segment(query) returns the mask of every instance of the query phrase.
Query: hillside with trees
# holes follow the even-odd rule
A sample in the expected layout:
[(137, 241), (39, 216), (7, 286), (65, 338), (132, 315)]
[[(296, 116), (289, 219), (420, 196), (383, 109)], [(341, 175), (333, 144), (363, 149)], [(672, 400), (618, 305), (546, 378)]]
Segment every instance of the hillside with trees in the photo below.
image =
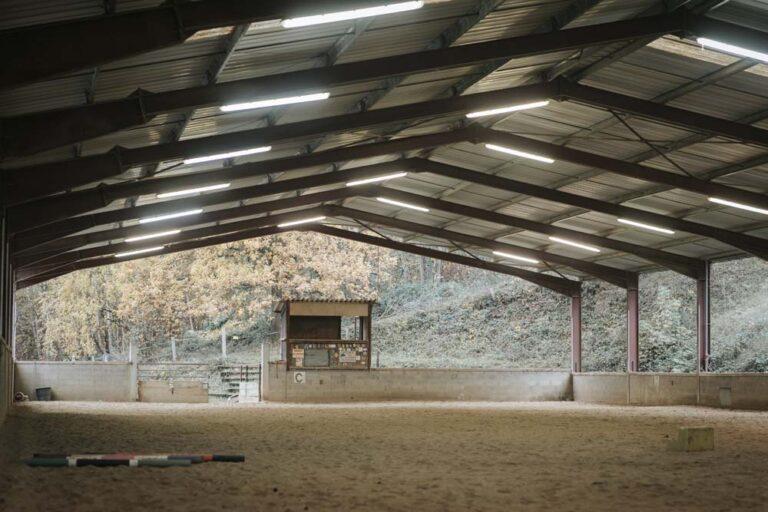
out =
[[(96, 358), (124, 358), (132, 341), (145, 362), (170, 360), (170, 339), (176, 339), (183, 360), (214, 361), (220, 356), (218, 349), (221, 328), (229, 334), (231, 355), (242, 361), (258, 361), (262, 343), (274, 340), (272, 305), (281, 297), (377, 299), (374, 324), (374, 364), (389, 367), (569, 368), (569, 307), (567, 298), (510, 277), (310, 233), (292, 233), (79, 271), (18, 292), (17, 358), (22, 359), (77, 360)], [(713, 368), (720, 371), (768, 371), (768, 265), (753, 258), (713, 265), (712, 308)], [(695, 282), (667, 271), (641, 276), (641, 369), (652, 371), (693, 371), (695, 367)], [(623, 371), (626, 358), (626, 300), (623, 290), (596, 282), (586, 282), (583, 291), (583, 350), (585, 371)]]

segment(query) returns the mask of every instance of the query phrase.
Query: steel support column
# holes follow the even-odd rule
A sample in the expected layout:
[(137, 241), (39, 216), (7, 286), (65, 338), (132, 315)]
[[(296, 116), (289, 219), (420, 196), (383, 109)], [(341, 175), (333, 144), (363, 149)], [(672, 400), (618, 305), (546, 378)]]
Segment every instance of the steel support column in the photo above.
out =
[(639, 368), (639, 296), (637, 282), (635, 282), (634, 286), (630, 286), (627, 290), (627, 326), (628, 340), (627, 363), (627, 372), (636, 372)]
[(705, 372), (709, 370), (709, 359), (711, 355), (710, 324), (710, 284), (711, 266), (710, 262), (706, 262), (706, 274), (697, 280), (697, 337), (698, 369)]
[(581, 294), (571, 295), (571, 346), (572, 352), (571, 356), (572, 362), (572, 372), (577, 373), (582, 371), (582, 317)]

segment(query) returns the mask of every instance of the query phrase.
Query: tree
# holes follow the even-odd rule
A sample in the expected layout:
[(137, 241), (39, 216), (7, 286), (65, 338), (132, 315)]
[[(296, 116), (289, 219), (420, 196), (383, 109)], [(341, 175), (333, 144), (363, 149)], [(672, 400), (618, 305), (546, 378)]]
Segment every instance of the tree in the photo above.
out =
[(374, 280), (380, 284), (390, 280), (398, 259), (392, 251), (313, 233), (286, 233), (279, 235), (127, 262), (75, 272), (24, 290), (18, 294), (19, 319), (17, 337), (22, 357), (79, 359), (113, 352), (125, 354), (130, 339), (136, 339), (148, 352), (165, 345), (168, 338), (181, 336), (190, 331), (215, 333), (225, 323), (231, 332), (270, 322), (272, 304), (282, 297), (321, 298), (375, 298)]

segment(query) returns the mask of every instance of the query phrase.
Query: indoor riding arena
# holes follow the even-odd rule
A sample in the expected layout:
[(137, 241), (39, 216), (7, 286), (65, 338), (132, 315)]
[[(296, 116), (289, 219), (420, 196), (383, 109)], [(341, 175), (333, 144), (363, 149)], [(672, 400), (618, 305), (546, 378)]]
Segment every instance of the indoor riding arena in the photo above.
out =
[(693, 511), (768, 510), (768, 75), (768, 0), (0, 0), (0, 511), (384, 510), (391, 511)]

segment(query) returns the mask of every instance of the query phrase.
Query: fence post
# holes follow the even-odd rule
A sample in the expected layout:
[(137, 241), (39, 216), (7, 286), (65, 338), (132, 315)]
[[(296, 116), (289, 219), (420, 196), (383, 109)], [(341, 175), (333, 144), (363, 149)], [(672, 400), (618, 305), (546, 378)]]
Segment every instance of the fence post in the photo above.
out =
[(134, 340), (132, 338), (129, 343), (128, 361), (130, 365), (130, 380), (131, 392), (130, 399), (133, 401), (138, 401), (138, 357)]
[(222, 357), (226, 362), (227, 356), (227, 345), (226, 328), (222, 325), (221, 332), (221, 345)]
[(175, 362), (176, 360), (176, 342), (175, 337), (172, 337), (171, 341), (172, 357), (172, 361)]

